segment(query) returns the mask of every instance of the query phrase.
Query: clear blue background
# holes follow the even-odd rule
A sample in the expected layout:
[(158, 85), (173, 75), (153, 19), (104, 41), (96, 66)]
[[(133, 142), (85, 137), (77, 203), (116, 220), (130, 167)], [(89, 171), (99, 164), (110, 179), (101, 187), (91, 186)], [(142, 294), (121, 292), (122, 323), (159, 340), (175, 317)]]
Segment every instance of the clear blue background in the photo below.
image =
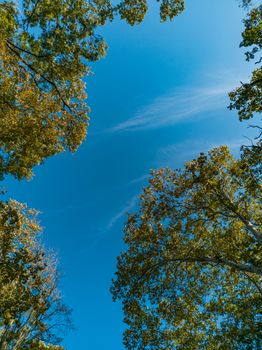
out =
[(61, 269), (64, 273), (60, 285), (64, 301), (74, 309), (73, 316), (76, 330), (66, 337), (64, 343), (69, 350), (123, 350), (121, 334), (124, 328), (122, 321), (121, 305), (112, 303), (109, 287), (115, 270), (116, 257), (124, 247), (122, 241), (126, 212), (135, 209), (141, 188), (145, 186), (150, 169), (162, 166), (178, 167), (199, 153), (219, 144), (229, 144), (236, 155), (239, 145), (248, 142), (245, 137), (252, 134), (245, 123), (240, 123), (235, 112), (229, 112), (226, 107), (229, 103), (226, 92), (250, 75), (253, 66), (245, 62), (243, 52), (238, 47), (241, 40), (242, 19), (245, 15), (235, 0), (187, 0), (185, 12), (170, 23), (160, 23), (157, 3), (149, 0), (150, 10), (143, 24), (132, 28), (119, 20), (100, 29), (109, 46), (107, 57), (93, 65), (94, 76), (86, 78), (89, 104), (92, 110), (88, 137), (75, 155), (63, 154), (47, 160), (44, 165), (35, 169), (35, 178), (30, 182), (20, 182), (10, 179), (6, 182), (9, 196), (40, 210), (40, 219), (44, 229), (44, 242), (58, 253)]

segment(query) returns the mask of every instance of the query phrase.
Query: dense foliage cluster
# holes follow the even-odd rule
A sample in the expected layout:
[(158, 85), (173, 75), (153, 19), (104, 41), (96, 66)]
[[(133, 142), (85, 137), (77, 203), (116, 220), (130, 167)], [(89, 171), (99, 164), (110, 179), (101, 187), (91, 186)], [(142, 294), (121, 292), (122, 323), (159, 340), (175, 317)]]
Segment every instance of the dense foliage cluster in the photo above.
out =
[(253, 186), (253, 177), (252, 170), (244, 160), (234, 160), (227, 147), (219, 147), (186, 164), (184, 170), (161, 169), (152, 173), (150, 185), (142, 192), (139, 213), (129, 216), (125, 231), (125, 241), (129, 249), (119, 257), (117, 275), (112, 288), (113, 296), (122, 300), (127, 326), (124, 339), (127, 349), (259, 349), (262, 340), (260, 312), (262, 304), (262, 289), (260, 285), (262, 278), (262, 233), (261, 204), (262, 190), (260, 186)]

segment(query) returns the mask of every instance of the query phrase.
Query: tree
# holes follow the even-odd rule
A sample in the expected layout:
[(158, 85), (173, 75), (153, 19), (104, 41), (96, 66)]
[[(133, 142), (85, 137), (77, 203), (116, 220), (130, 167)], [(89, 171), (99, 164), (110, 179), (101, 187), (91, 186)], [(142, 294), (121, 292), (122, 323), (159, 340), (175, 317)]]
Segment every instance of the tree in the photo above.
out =
[[(124, 0), (114, 5), (108, 0), (94, 0), (90, 1), (82, 0), (22, 0), (22, 9), (18, 11), (15, 4), (9, 0), (0, 4), (0, 136), (0, 176), (10, 173), (19, 179), (26, 177), (30, 178), (32, 174), (32, 168), (43, 161), (47, 157), (57, 154), (67, 149), (74, 153), (85, 137), (89, 110), (86, 104), (86, 93), (83, 78), (91, 73), (89, 62), (96, 61), (105, 55), (107, 46), (102, 37), (95, 33), (96, 28), (105, 24), (108, 20), (112, 21), (118, 15), (132, 25), (142, 22), (148, 7), (146, 0)], [(160, 8), (161, 20), (171, 19), (183, 10), (183, 0), (162, 0)]]
[(55, 350), (63, 349), (50, 344), (55, 344), (60, 341), (57, 331), (60, 335), (70, 327), (70, 310), (62, 302), (57, 288), (58, 280), (58, 274), (54, 257), (47, 253), (39, 241), (39, 233), (41, 229), (36, 220), (36, 212), (32, 210), (27, 210), (26, 206), (11, 200), (0, 204), (0, 349), (5, 350), (27, 350), (31, 349), (42, 350), (46, 349)]
[(122, 300), (126, 323), (128, 327), (124, 335), (124, 343), (127, 349), (229, 349), (260, 349), (262, 336), (261, 327), (262, 285), (262, 252), (261, 185), (254, 186), (254, 172), (244, 158), (235, 160), (225, 145), (212, 150), (207, 154), (201, 154), (197, 159), (187, 163), (184, 170), (161, 169), (153, 172), (149, 186), (143, 190), (138, 213), (129, 216), (125, 231), (125, 242), (129, 247), (118, 259), (116, 277), (111, 288), (114, 298)]

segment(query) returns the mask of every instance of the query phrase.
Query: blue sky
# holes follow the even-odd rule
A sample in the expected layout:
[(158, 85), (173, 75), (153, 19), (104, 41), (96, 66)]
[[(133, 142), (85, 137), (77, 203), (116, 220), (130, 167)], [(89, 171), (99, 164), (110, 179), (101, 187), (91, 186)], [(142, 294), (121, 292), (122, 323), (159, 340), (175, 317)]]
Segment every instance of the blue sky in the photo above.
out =
[(35, 169), (35, 177), (31, 182), (10, 180), (6, 184), (9, 196), (40, 210), (40, 218), (44, 231), (44, 240), (47, 246), (57, 251), (64, 276), (61, 281), (61, 291), (65, 302), (74, 309), (73, 317), (76, 329), (63, 341), (69, 350), (119, 350), (123, 349), (121, 333), (123, 329), (121, 306), (112, 302), (109, 287), (115, 269), (116, 257), (124, 247), (122, 240), (126, 211), (134, 211), (140, 191), (146, 184), (150, 169), (165, 166), (176, 168), (199, 153), (219, 144), (228, 144), (236, 154), (239, 145), (248, 142), (245, 137), (251, 135), (251, 130), (247, 128), (247, 124), (238, 122), (236, 113), (227, 111), (228, 100), (227, 92), (249, 77), (252, 66), (244, 61), (243, 51), (238, 48), (241, 38), (243, 11), (239, 9), (235, 0), (199, 0), (186, 2), (186, 11), (170, 23), (160, 24), (157, 5), (152, 0), (148, 16), (142, 25), (131, 27), (119, 20), (99, 30), (109, 45), (107, 57), (93, 65), (94, 76), (87, 78), (88, 101), (92, 110), (88, 137), (75, 155), (63, 154), (47, 160), (44, 165)]

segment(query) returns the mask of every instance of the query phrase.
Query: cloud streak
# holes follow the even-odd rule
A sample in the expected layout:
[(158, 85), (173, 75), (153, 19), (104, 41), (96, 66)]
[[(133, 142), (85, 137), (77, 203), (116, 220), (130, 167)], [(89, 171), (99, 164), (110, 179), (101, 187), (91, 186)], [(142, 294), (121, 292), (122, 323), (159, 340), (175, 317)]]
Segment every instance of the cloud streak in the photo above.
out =
[(141, 176), (132, 180), (129, 182), (128, 182), (127, 186), (128, 186), (142, 182), (147, 179), (149, 178), (149, 174), (145, 174)]
[(124, 208), (117, 213), (117, 214), (112, 217), (108, 223), (107, 228), (107, 230), (110, 230), (116, 223), (118, 221), (130, 211), (136, 204), (138, 200), (139, 196), (140, 195), (136, 195), (131, 198), (131, 199)]
[(199, 115), (222, 108), (225, 108), (226, 100), (228, 99), (227, 94), (235, 85), (233, 84), (228, 84), (223, 86), (219, 86), (188, 88), (181, 88), (170, 94), (157, 98), (150, 104), (146, 106), (137, 112), (134, 117), (120, 123), (108, 130), (110, 132), (133, 131), (150, 129), (172, 125), (173, 125)]

